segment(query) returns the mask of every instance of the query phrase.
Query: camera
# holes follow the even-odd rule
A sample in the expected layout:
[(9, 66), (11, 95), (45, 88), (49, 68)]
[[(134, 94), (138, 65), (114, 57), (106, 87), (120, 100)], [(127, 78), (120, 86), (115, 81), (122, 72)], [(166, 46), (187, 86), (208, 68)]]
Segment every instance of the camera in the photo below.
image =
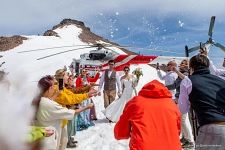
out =
[(58, 82), (59, 82), (58, 87), (59, 90), (63, 90), (63, 84), (64, 86), (63, 79), (59, 79)]

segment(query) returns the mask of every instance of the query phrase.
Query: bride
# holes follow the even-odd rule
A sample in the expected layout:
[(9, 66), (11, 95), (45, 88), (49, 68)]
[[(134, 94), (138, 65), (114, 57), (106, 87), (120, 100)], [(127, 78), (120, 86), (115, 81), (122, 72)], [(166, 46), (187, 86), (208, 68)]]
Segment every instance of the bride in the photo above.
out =
[(137, 80), (135, 78), (132, 74), (129, 74), (130, 69), (127, 65), (125, 68), (124, 66), (124, 71), (125, 75), (121, 77), (121, 83), (123, 91), (121, 97), (116, 100), (109, 105), (105, 110), (105, 114), (106, 118), (113, 122), (117, 122), (119, 119), (120, 115), (121, 115), (126, 104), (135, 94), (136, 96), (136, 90), (135, 88), (137, 84)]

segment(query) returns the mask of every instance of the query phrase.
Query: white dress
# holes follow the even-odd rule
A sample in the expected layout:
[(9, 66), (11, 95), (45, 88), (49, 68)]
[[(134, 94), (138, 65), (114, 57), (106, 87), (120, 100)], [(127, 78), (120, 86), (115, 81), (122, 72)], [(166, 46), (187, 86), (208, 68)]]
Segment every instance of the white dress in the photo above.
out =
[(136, 93), (135, 88), (134, 88), (136, 84), (135, 83), (136, 81), (134, 77), (133, 76), (130, 80), (124, 79), (121, 80), (121, 82), (124, 87), (123, 93), (122, 93), (121, 97), (112, 102), (105, 110), (104, 112), (106, 117), (113, 122), (117, 122), (119, 120), (120, 116), (121, 115), (126, 104), (135, 94)]
[(75, 110), (68, 109), (62, 106), (56, 102), (44, 97), (42, 97), (40, 103), (39, 102), (39, 107), (37, 113), (37, 124), (38, 126), (47, 127), (53, 127), (57, 130), (55, 130), (55, 135), (53, 135), (49, 137), (45, 137), (42, 141), (43, 146), (42, 150), (59, 150), (60, 146), (63, 150), (64, 148), (62, 147), (65, 147), (67, 143), (67, 129), (66, 131), (67, 126), (62, 127), (62, 120), (65, 119), (72, 120), (74, 116), (75, 112)]

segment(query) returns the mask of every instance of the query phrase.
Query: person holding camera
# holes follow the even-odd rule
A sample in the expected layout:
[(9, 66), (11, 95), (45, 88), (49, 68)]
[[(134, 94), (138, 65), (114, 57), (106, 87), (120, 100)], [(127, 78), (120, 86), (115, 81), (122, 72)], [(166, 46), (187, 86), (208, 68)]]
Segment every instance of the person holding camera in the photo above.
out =
[[(172, 69), (174, 68), (172, 67), (177, 67), (177, 63), (173, 60), (171, 61), (169, 61), (166, 68), (167, 70), (166, 74), (164, 75), (162, 75), (161, 71), (158, 65), (156, 69), (157, 70), (157, 74), (160, 79), (165, 81), (165, 86), (169, 85), (174, 84), (174, 83), (178, 76)], [(170, 90), (171, 93), (173, 97), (171, 98), (174, 99), (175, 99), (175, 88), (174, 90)]]
[(191, 105), (196, 115), (200, 126), (198, 131), (198, 135), (196, 141), (196, 150), (204, 150), (225, 149), (225, 101), (225, 80), (222, 79), (214, 75), (210, 74), (209, 68), (210, 62), (208, 58), (205, 55), (199, 54), (192, 57), (189, 64), (190, 72), (190, 76), (183, 79), (180, 86), (180, 93), (178, 103), (181, 112), (184, 114), (188, 112)]

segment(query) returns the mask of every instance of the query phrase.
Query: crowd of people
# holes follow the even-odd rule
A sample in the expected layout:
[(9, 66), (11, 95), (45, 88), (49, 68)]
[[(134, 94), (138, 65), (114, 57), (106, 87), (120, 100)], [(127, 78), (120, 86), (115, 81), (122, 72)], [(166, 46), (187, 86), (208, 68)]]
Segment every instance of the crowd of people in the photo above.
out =
[[(90, 77), (87, 70), (83, 68), (78, 76), (68, 73), (66, 69), (60, 69), (56, 71), (54, 76), (48, 75), (41, 78), (38, 82), (38, 94), (33, 98), (32, 105), (35, 110), (34, 116), (30, 123), (29, 131), (26, 136), (25, 140), (32, 149), (41, 149), (45, 150), (49, 149), (64, 150), (68, 148), (76, 147), (78, 143), (75, 137), (77, 131), (85, 130), (89, 127), (94, 126), (94, 121), (98, 119), (92, 97), (101, 95), (103, 89), (104, 108), (103, 112), (109, 122), (116, 123), (114, 130), (114, 135), (117, 140), (130, 138), (130, 142), (129, 146), (131, 150), (146, 150), (150, 149), (159, 150), (180, 150), (183, 148), (192, 148), (198, 150), (225, 149), (225, 69), (217, 69), (209, 59), (206, 49), (201, 49), (199, 54), (191, 58), (190, 61), (184, 59), (179, 65), (173, 60), (169, 61), (167, 65), (167, 73), (163, 75), (159, 66), (156, 67), (158, 76), (165, 84), (157, 80), (150, 81), (137, 93), (136, 87), (139, 81), (140, 75), (136, 76), (130, 72), (129, 66), (123, 67), (124, 75), (120, 77), (119, 73), (114, 70), (115, 61), (111, 60), (108, 63), (109, 68), (102, 72), (97, 70), (94, 77)], [(197, 118), (197, 124), (191, 125), (194, 120), (188, 120), (194, 117), (193, 113)], [(1, 73), (0, 80), (5, 84), (5, 74)], [(192, 130), (198, 130), (197, 135)], [(225, 59), (223, 65), (225, 68)]]
[[(225, 69), (217, 69), (209, 59), (207, 53), (207, 49), (204, 48), (200, 50), (198, 55), (192, 57), (189, 61), (184, 59), (179, 66), (174, 60), (167, 63), (167, 73), (163, 76), (157, 66), (157, 71), (160, 78), (165, 81), (165, 85), (156, 80), (154, 80), (146, 84), (140, 91), (137, 96), (132, 98), (126, 105), (121, 116), (114, 129), (115, 139), (126, 139), (130, 138), (130, 143), (129, 145), (131, 150), (141, 150), (156, 149), (161, 150), (163, 149), (178, 150), (185, 148), (200, 150), (225, 150), (225, 94)], [(189, 114), (190, 112), (197, 117), (197, 123), (193, 126), (190, 125)], [(194, 134), (193, 130), (197, 130), (197, 135), (192, 135)], [(224, 58), (223, 66), (224, 68), (225, 60)]]

